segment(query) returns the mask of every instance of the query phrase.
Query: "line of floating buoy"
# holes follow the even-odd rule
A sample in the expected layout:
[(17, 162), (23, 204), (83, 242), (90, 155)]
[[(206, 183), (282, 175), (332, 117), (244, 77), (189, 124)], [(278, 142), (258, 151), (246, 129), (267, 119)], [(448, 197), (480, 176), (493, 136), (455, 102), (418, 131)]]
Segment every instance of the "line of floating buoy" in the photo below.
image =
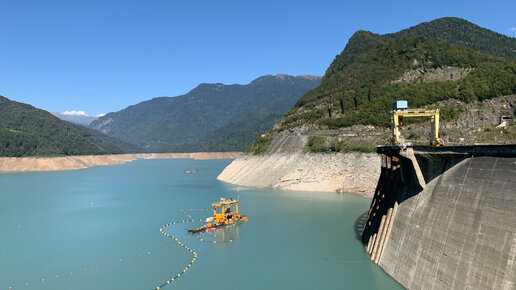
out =
[[(80, 271), (74, 272), (75, 271), (71, 271), (66, 274), (57, 274), (52, 277), (55, 277), (55, 279), (59, 279), (66, 277), (67, 275), (74, 276), (81, 273)], [(42, 277), (39, 281), (40, 281), (42, 285), (44, 285), (50, 281), (49, 277), (45, 278), (46, 277)], [(121, 258), (120, 257), (119, 262), (120, 263), (128, 262), (128, 260), (132, 261), (134, 257), (130, 256), (126, 259)], [(10, 290), (16, 289), (20, 289), (20, 287), (11, 285), (6, 288)], [(32, 286), (35, 285), (30, 282), (24, 282), (24, 284), (20, 284), (25, 286), (26, 287)], [(89, 268), (83, 267), (81, 271), (87, 273), (88, 269)], [(159, 248), (155, 251), (160, 254), (162, 250), (163, 249)], [(94, 267), (98, 270), (102, 267), (98, 264)], [(169, 249), (168, 245), (163, 247), (164, 251)], [(110, 262), (106, 263), (109, 265), (113, 265), (114, 263), (110, 261)], [(147, 252), (150, 255), (151, 252), (148, 249)], [(140, 258), (144, 255), (140, 254)]]
[[(209, 211), (209, 209), (189, 209), (182, 212), (191, 219), (183, 220), (176, 222), (170, 223), (160, 228), (160, 232), (164, 233), (163, 232), (164, 227), (179, 223), (193, 222), (197, 221), (193, 219), (192, 215), (186, 213), (186, 211)], [(165, 285), (170, 283), (179, 277), (187, 271), (191, 266), (191, 265), (195, 260), (198, 254), (192, 250), (182, 243), (177, 243), (183, 247), (195, 256), (193, 258), (187, 267), (180, 273), (170, 280), (169, 279), (169, 283), (165, 283)], [(133, 260), (133, 256), (130, 256), (124, 260), (125, 259), (119, 258), (119, 263), (127, 262), (127, 260)], [(43, 277), (40, 280), (42, 284), (48, 283), (49, 279)], [(59, 279), (65, 277), (65, 275), (56, 274), (54, 278)], [(74, 276), (81, 271), (74, 272), (72, 271), (67, 273), (71, 276)], [(25, 282), (23, 285), (26, 287), (35, 285), (28, 282)], [(95, 268), (98, 270), (101, 268), (101, 264), (96, 264)], [(87, 272), (88, 269), (86, 267), (82, 267), (82, 272)], [(147, 255), (151, 255), (151, 250), (146, 250)], [(8, 290), (13, 290), (13, 285), (8, 286)], [(114, 263), (110, 260), (107, 265), (113, 265)], [(138, 254), (139, 258), (145, 256), (141, 253)], [(160, 253), (161, 249), (157, 248), (156, 252)], [(168, 246), (165, 246), (164, 249), (168, 251)], [(198, 221), (203, 222), (203, 218)], [(18, 225), (18, 228), (21, 228), (21, 225)], [(15, 285), (17, 290), (19, 287)], [(170, 234), (166, 236), (171, 237)], [(178, 242), (177, 238), (175, 241)], [(159, 287), (163, 287), (163, 285)]]
[(197, 253), (190, 248), (176, 237), (168, 234), (163, 231), (164, 228), (179, 223), (195, 222), (195, 220), (193, 219), (186, 219), (188, 220), (183, 220), (179, 222), (172, 222), (165, 225), (160, 228), (160, 233), (165, 236), (174, 240), (177, 244), (181, 246), (191, 254), (193, 255), (193, 257), (189, 264), (179, 273), (159, 286), (158, 286), (154, 289), (158, 290), (167, 285), (173, 282), (183, 275), (185, 272), (189, 270), (189, 269), (195, 261), (197, 257)]

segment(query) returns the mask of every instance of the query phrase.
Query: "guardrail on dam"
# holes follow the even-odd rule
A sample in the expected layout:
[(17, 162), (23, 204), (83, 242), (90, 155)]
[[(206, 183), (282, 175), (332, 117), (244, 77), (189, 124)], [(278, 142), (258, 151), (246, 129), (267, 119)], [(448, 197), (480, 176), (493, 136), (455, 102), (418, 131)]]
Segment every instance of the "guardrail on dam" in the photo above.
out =
[(377, 150), (382, 156), (382, 170), (362, 235), (362, 241), (373, 261), (403, 286), (410, 289), (516, 289), (516, 145), (433, 147), (417, 146), (403, 148), (395, 146), (380, 146)]

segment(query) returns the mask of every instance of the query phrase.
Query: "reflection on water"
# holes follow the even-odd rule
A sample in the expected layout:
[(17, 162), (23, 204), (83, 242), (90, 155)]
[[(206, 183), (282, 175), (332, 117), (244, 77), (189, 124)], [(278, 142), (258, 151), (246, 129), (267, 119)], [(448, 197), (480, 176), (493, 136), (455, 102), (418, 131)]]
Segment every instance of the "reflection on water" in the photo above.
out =
[[(229, 243), (233, 242), (238, 238), (239, 234), (239, 229), (241, 226), (245, 226), (246, 222), (235, 221), (235, 223), (198, 232), (188, 234), (188, 236), (193, 236), (197, 238), (201, 242), (218, 244), (225, 243)], [(193, 228), (197, 228), (205, 224), (206, 218), (209, 217), (212, 212), (212, 209), (183, 209), (182, 212), (185, 218), (191, 219), (198, 222), (190, 223), (188, 229)], [(165, 229), (171, 234), (180, 236), (182, 234), (177, 231), (184, 231), (184, 229)]]
[(365, 224), (367, 221), (368, 213), (370, 212), (366, 211), (358, 217), (355, 222), (355, 238), (356, 236), (357, 240), (362, 241), (362, 234)]
[(203, 242), (216, 243), (222, 243), (233, 242), (238, 238), (239, 234), (239, 226), (245, 226), (245, 223), (237, 223), (229, 225), (212, 229), (213, 230), (205, 231), (196, 234), (196, 236), (199, 240)]

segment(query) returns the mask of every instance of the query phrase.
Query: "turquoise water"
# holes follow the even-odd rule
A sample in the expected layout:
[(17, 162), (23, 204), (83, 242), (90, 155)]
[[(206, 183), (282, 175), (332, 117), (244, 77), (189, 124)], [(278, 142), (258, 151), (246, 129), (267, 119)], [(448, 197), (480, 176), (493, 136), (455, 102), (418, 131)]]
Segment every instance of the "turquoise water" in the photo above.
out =
[[(122, 165), (97, 167), (81, 170), (56, 172), (0, 174), (0, 289), (132, 289), (153, 289), (180, 273), (191, 261), (193, 255), (159, 232), (160, 227), (170, 222), (194, 219), (194, 223), (179, 223), (164, 228), (165, 232), (178, 238), (199, 254), (196, 260), (182, 276), (163, 289), (403, 289), (377, 266), (371, 263), (355, 233), (356, 220), (368, 209), (370, 201), (347, 194), (278, 191), (243, 188), (217, 181), (216, 177), (231, 160), (206, 160), (175, 159), (171, 160), (140, 160)], [(200, 225), (199, 219), (211, 216), (210, 204), (223, 196), (241, 199), (241, 212), (249, 216), (248, 223), (203, 235), (188, 235), (185, 230)], [(202, 168), (198, 173), (188, 174), (183, 171), (192, 168)]]

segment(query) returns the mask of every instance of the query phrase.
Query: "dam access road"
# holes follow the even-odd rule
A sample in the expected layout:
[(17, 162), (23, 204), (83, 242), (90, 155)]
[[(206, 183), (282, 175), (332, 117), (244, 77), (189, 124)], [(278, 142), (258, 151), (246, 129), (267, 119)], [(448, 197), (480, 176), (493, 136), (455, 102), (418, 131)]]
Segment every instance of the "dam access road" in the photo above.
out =
[(388, 274), (407, 289), (516, 289), (516, 145), (486, 145), (481, 146), (426, 147), (418, 146), (404, 148), (396, 146), (381, 146), (376, 150), (382, 157), (381, 173), (362, 235), (362, 241), (373, 262), (377, 264)]

